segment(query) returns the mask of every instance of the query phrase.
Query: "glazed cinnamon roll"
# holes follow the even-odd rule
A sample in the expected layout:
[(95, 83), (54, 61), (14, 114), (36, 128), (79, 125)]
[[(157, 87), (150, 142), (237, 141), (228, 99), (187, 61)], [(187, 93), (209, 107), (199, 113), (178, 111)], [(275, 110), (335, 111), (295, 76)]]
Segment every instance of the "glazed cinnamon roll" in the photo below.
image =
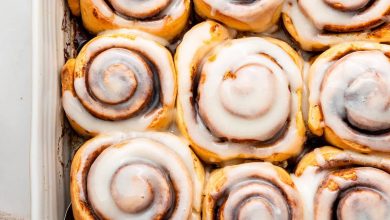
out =
[(221, 22), (230, 27), (243, 31), (261, 32), (269, 30), (272, 27), (278, 27), (275, 25), (279, 19), (284, 0), (194, 0), (195, 10), (201, 17), (213, 19)]
[(205, 188), (205, 195), (203, 205), (203, 219), (208, 220), (219, 219), (223, 220), (238, 219), (260, 219), (299, 220), (303, 219), (303, 208), (301, 198), (288, 173), (283, 169), (268, 163), (254, 162), (256, 163), (250, 163), (232, 166), (228, 166), (212, 172)]
[(253, 37), (235, 39), (223, 25), (211, 21), (207, 21), (194, 26), (184, 37), (182, 43), (178, 46), (175, 57), (179, 85), (177, 106), (178, 116), (178, 125), (183, 134), (189, 139), (194, 149), (202, 159), (208, 162), (218, 162), (236, 159), (251, 158), (278, 161), (299, 153), (305, 138), (305, 131), (301, 109), (302, 80), (301, 75), (302, 64), (298, 54), (286, 44), (278, 40)]
[(356, 219), (390, 219), (390, 190), (389, 186), (390, 182), (390, 158), (356, 153), (337, 149), (332, 147), (319, 148), (308, 154), (299, 162), (293, 179), (304, 200), (305, 214), (305, 220)]
[(309, 114), (308, 125), (313, 133), (320, 136), (324, 135), (329, 142), (338, 147), (356, 150), (362, 152), (369, 153), (373, 151), (390, 152), (390, 59), (390, 46), (376, 43), (362, 42), (355, 42), (341, 44), (333, 47), (318, 57), (309, 69)]
[(353, 1), (343, 0), (288, 0), (285, 5), (283, 11), (283, 20), (286, 28), (290, 34), (300, 45), (305, 50), (326, 50), (329, 46), (348, 41), (359, 40), (366, 40), (380, 42), (390, 42), (390, 23), (388, 22), (390, 13), (390, 1), (386, 0), (357, 0)]
[(130, 133), (113, 133), (100, 135), (86, 142), (77, 152), (72, 162), (70, 187), (73, 213), (76, 220), (109, 219), (200, 219), (201, 199), (204, 180), (204, 170), (201, 164), (186, 142), (170, 133), (145, 132), (141, 133), (132, 132)]
[(150, 35), (136, 31), (129, 30), (109, 33), (96, 37), (86, 44), (75, 59), (69, 60), (64, 67), (62, 73), (62, 101), (65, 112), (73, 128), (82, 135), (93, 136), (102, 132), (115, 131), (158, 129), (165, 128), (171, 121), (176, 95), (176, 86), (175, 71), (171, 53)]
[(164, 38), (170, 40), (177, 36), (184, 29), (187, 24), (190, 11), (190, 0), (148, 0), (144, 1), (134, 0), (68, 0), (68, 4), (73, 14), (77, 16), (81, 15), (84, 26), (87, 30), (95, 34), (107, 30), (122, 28), (138, 29)]

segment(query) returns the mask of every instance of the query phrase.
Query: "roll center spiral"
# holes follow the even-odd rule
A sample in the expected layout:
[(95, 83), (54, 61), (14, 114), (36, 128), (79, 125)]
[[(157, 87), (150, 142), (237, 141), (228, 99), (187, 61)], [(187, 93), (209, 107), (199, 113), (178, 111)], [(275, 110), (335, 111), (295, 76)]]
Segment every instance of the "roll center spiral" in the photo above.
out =
[(251, 180), (246, 182), (242, 182), (234, 187), (230, 192), (226, 202), (225, 201), (223, 212), (222, 212), (224, 219), (289, 219), (288, 206), (285, 202), (283, 196), (280, 192), (279, 189), (260, 180)]
[(152, 17), (158, 14), (159, 13), (163, 10), (170, 4), (171, 0), (109, 0), (110, 3), (115, 10), (121, 14), (122, 14), (126, 16), (135, 18), (139, 19), (143, 19), (148, 17)]
[(220, 98), (224, 108), (234, 115), (238, 115), (247, 118), (254, 118), (263, 114), (269, 110), (272, 104), (275, 79), (271, 71), (262, 65), (250, 64), (251, 65), (246, 65), (240, 68), (234, 73), (226, 73), (220, 88)]
[(123, 211), (129, 213), (136, 213), (141, 211), (145, 209), (152, 203), (154, 195), (153, 189), (148, 180), (143, 178), (142, 173), (145, 172), (144, 169), (150, 170), (147, 166), (143, 165), (130, 165), (120, 168), (115, 174), (112, 180), (111, 189), (112, 195), (115, 202), (118, 207)]
[(357, 10), (366, 6), (370, 1), (371, 0), (353, 0), (355, 1), (347, 0), (325, 0), (325, 2), (333, 8), (345, 11), (350, 11)]
[(386, 120), (380, 120), (380, 117), (375, 117), (379, 114), (389, 112), (389, 102), (390, 92), (384, 80), (376, 72), (370, 71), (361, 75), (352, 82), (347, 89), (345, 94), (347, 117), (350, 123), (357, 127), (371, 131), (378, 131), (390, 128), (390, 123)]
[(241, 220), (246, 220), (267, 219), (274, 219), (273, 212), (274, 212), (274, 208), (266, 199), (259, 197), (254, 197), (256, 198), (252, 198), (244, 203), (241, 207), (241, 208), (238, 214), (238, 219)]
[(390, 215), (388, 208), (389, 203), (386, 200), (381, 193), (371, 189), (360, 187), (350, 192), (346, 193), (339, 203), (337, 210), (337, 216), (339, 220), (346, 219), (387, 219)]
[(86, 73), (86, 79), (75, 83), (75, 89), (83, 105), (89, 112), (102, 119), (113, 120), (119, 120), (126, 119), (141, 110), (148, 104), (154, 93), (153, 80), (153, 73), (151, 68), (145, 57), (141, 56), (135, 51), (125, 48), (111, 48), (97, 54), (91, 61)]
[(104, 78), (98, 83), (90, 83), (90, 88), (94, 96), (98, 99), (105, 103), (110, 104), (116, 104), (124, 102), (128, 100), (134, 93), (138, 84), (133, 72), (124, 64), (113, 64), (104, 71), (102, 77)]

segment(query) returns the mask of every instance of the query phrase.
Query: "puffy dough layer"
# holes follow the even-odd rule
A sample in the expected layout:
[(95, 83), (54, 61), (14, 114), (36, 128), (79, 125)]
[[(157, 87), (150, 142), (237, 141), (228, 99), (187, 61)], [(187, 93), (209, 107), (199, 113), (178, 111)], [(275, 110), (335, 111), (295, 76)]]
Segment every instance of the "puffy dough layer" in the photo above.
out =
[(159, 36), (168, 40), (171, 40), (183, 31), (188, 22), (190, 10), (190, 0), (149, 0), (145, 1), (133, 0), (68, 0), (68, 4), (73, 14), (77, 16), (81, 15), (84, 26), (87, 30), (95, 34), (99, 33), (103, 31), (124, 28), (137, 29), (143, 31)]
[(354, 42), (352, 43), (346, 43), (335, 46), (325, 52), (316, 59), (309, 69), (309, 112), (308, 123), (309, 127), (313, 133), (320, 136), (324, 135), (327, 140), (334, 145), (342, 148), (351, 149), (362, 152), (369, 153), (375, 151), (386, 152), (390, 152), (390, 110), (389, 106), (390, 94), (390, 63), (389, 58), (390, 46), (377, 43), (363, 42)]
[(390, 0), (375, 0), (371, 1), (365, 0), (354, 1), (332, 0), (288, 0), (285, 4), (282, 15), (285, 27), (290, 34), (300, 45), (304, 50), (315, 51), (325, 50), (331, 46), (340, 43), (359, 40), (381, 42), (390, 42), (390, 24), (387, 22), (390, 14)]
[(212, 172), (205, 188), (205, 196), (203, 206), (203, 220), (223, 219), (227, 220), (234, 219), (269, 219), (298, 220), (303, 219), (303, 204), (298, 191), (295, 187), (289, 175), (285, 170), (270, 163), (265, 163), (256, 162), (238, 165), (225, 167)]
[(312, 152), (304, 156), (302, 160), (300, 161), (292, 178), (302, 197), (305, 209), (305, 220), (352, 219), (390, 219), (390, 191), (388, 186), (390, 183), (390, 157), (382, 155), (368, 155), (347, 151), (341, 150), (331, 147), (323, 147), (316, 149)]
[(72, 162), (70, 188), (73, 212), (76, 220), (109, 219), (200, 219), (202, 193), (204, 181), (204, 170), (201, 163), (190, 149), (185, 141), (169, 133), (147, 132), (135, 132), (125, 133), (120, 132), (100, 135), (86, 142), (77, 152)]
[(170, 124), (174, 107), (177, 92), (175, 71), (171, 53), (161, 44), (165, 41), (151, 35), (135, 30), (119, 30), (103, 34), (93, 39), (85, 45), (76, 58), (68, 61), (62, 69), (62, 103), (66, 114), (73, 128), (82, 135), (93, 136), (103, 132), (118, 131), (133, 131), (156, 130), (164, 128)]
[(279, 20), (284, 0), (254, 0), (248, 1), (226, 0), (194, 0), (195, 9), (198, 14), (203, 17), (216, 20), (230, 27), (243, 31), (261, 32), (270, 30), (272, 27), (276, 27), (276, 24)]
[(277, 161), (285, 159), (299, 153), (305, 140), (305, 131), (301, 108), (302, 79), (301, 74), (302, 64), (301, 59), (294, 50), (285, 43), (274, 39), (253, 37), (234, 39), (230, 32), (222, 25), (211, 21), (207, 21), (197, 25), (187, 32), (176, 51), (175, 60), (178, 76), (178, 99), (177, 106), (179, 127), (182, 132), (190, 141), (194, 149), (202, 159), (208, 162), (220, 162), (230, 160), (251, 158)]

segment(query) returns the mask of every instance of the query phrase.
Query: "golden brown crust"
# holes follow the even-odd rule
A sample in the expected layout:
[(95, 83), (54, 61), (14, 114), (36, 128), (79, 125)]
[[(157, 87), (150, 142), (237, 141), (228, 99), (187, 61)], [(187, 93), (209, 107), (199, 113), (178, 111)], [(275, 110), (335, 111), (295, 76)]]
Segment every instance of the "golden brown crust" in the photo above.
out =
[(295, 173), (297, 176), (301, 176), (305, 169), (310, 166), (319, 166), (319, 164), (317, 161), (317, 157), (316, 153), (320, 153), (322, 157), (323, 157), (325, 161), (330, 161), (334, 156), (339, 154), (343, 152), (342, 150), (329, 146), (319, 148), (316, 152), (313, 151), (307, 154), (301, 159), (296, 168)]
[(81, 15), (80, 4), (80, 0), (67, 0), (69, 8), (71, 12), (74, 16), (79, 16)]
[(93, 214), (87, 202), (79, 196), (82, 189), (80, 189), (78, 181), (80, 181), (79, 178), (79, 171), (85, 169), (81, 166), (82, 162), (82, 156), (84, 153), (85, 149), (87, 145), (93, 141), (91, 140), (83, 144), (83, 145), (76, 153), (72, 160), (72, 162), (70, 174), (70, 194), (72, 203), (72, 207), (73, 215), (76, 220), (93, 220), (94, 218)]
[[(74, 77), (74, 72), (76, 59), (69, 59), (65, 64), (62, 69), (61, 72), (61, 76), (62, 94), (66, 91), (71, 91), (74, 96), (76, 96), (73, 85)], [(88, 131), (84, 129), (79, 125), (73, 119), (68, 116), (68, 120), (73, 129), (79, 134), (85, 137), (95, 136), (96, 134), (89, 133)]]
[(68, 90), (69, 91), (73, 91), (73, 87), (74, 73), (75, 64), (76, 60), (74, 59), (69, 59), (64, 65), (61, 71), (61, 77), (62, 93), (63, 93)]

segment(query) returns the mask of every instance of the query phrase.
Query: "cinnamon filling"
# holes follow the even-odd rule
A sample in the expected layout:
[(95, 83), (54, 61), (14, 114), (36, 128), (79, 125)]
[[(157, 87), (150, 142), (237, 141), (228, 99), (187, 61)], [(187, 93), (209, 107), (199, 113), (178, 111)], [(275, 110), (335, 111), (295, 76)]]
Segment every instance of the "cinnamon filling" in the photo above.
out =
[(127, 20), (153, 21), (161, 19), (166, 16), (163, 12), (175, 0), (146, 0), (142, 1), (136, 0), (104, 0), (107, 5), (112, 11), (112, 12), (121, 17)]
[[(377, 27), (386, 22), (386, 17), (389, 13), (389, 9), (387, 9), (390, 5), (384, 1), (362, 0), (353, 1), (343, 0), (302, 0), (298, 2), (299, 6), (303, 13), (311, 20), (318, 30), (332, 33), (358, 32)], [(323, 12), (319, 14), (315, 12), (318, 9)]]
[(366, 186), (360, 186), (352, 188), (343, 191), (338, 198), (335, 203), (334, 212), (333, 216), (337, 217), (336, 219), (342, 220), (345, 219), (361, 219), (362, 217), (368, 219), (385, 219), (389, 217), (388, 205), (386, 199), (382, 194), (382, 193), (374, 189), (369, 188)]
[[(348, 132), (352, 133), (354, 136), (363, 135), (374, 138), (385, 137), (390, 134), (390, 100), (389, 102), (390, 92), (389, 87), (390, 83), (388, 73), (387, 74), (389, 64), (388, 59), (381, 51), (354, 51), (346, 54), (329, 67), (325, 75), (320, 89), (321, 93), (321, 106), (325, 122), (336, 134), (342, 137)], [(358, 140), (354, 137), (348, 137), (349, 140)], [(340, 125), (345, 128), (341, 132)], [(369, 146), (372, 144), (361, 144)]]
[(213, 219), (251, 219), (255, 218), (264, 219), (291, 219), (290, 213), (293, 205), (289, 203), (288, 197), (285, 193), (282, 188), (269, 180), (263, 179), (260, 177), (251, 177), (241, 182), (237, 181), (237, 184), (232, 184), (224, 189), (224, 190), (213, 196), (215, 202)]
[[(342, 170), (329, 173), (329, 174), (319, 188), (315, 197), (315, 218), (318, 219), (386, 219), (390, 218), (389, 205), (389, 192), (387, 184), (390, 177), (388, 173), (378, 169), (369, 167), (358, 167), (358, 168)], [(349, 172), (353, 172), (354, 178), (349, 178)]]
[(231, 3), (235, 4), (239, 4), (243, 5), (255, 3), (256, 2), (260, 0), (230, 0)]
[(135, 116), (139, 113), (149, 112), (158, 106), (160, 102), (160, 80), (157, 72), (159, 71), (150, 60), (139, 52), (132, 49), (112, 47), (113, 48), (104, 49), (91, 58), (85, 69), (85, 84), (81, 90), (76, 90), (80, 101), (87, 110), (96, 117), (105, 120), (112, 120), (110, 121), (123, 120)]

